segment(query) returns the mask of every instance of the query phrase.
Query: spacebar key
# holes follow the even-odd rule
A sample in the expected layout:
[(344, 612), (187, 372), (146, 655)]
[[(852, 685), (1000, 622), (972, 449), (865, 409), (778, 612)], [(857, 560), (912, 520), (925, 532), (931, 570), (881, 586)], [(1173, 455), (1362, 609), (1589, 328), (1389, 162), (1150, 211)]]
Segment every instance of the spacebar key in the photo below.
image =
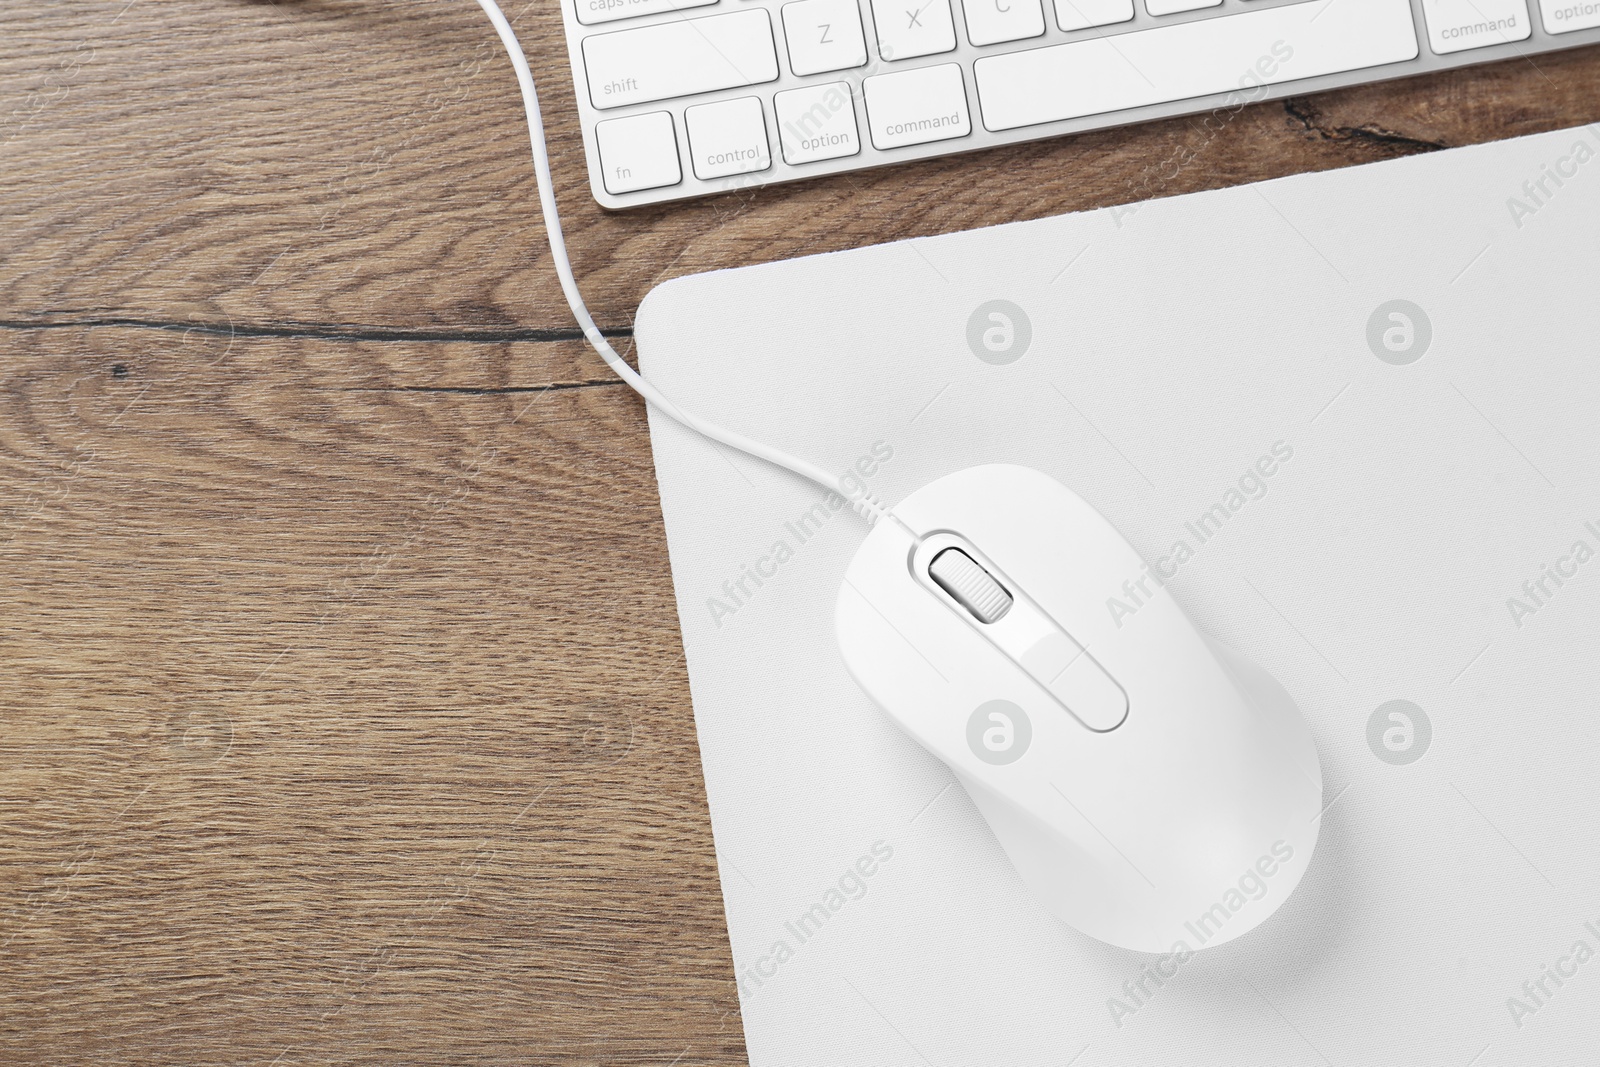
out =
[(1261, 98), (1261, 86), (1410, 60), (1418, 55), (1418, 42), (1409, 0), (1318, 0), (977, 59), (974, 72), (985, 128), (997, 131), (1233, 91), (1245, 102)]

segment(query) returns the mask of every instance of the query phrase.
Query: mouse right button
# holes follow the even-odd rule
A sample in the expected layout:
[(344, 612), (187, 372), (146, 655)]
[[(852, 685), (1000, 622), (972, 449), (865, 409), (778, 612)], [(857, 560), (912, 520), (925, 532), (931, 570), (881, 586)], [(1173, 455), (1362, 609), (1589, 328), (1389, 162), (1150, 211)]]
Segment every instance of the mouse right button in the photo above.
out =
[(1124, 721), (1128, 712), (1128, 698), (1121, 687), (1090, 654), (1064, 633), (1053, 627), (1019, 658), (1023, 669), (1052, 694), (1086, 727), (1098, 733), (1114, 729)]
[(1129, 705), (1125, 690), (1086, 652), (1066, 667), (1049, 687), (1052, 693), (1070, 708), (1088, 728), (1097, 732), (1110, 731), (1121, 725), (1128, 715)]

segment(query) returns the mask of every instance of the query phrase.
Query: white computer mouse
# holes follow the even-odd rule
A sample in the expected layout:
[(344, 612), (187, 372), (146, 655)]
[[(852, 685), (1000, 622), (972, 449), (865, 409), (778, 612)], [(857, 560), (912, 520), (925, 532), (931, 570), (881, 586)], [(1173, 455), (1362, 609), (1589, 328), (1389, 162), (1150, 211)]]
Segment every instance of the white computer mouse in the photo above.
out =
[(1108, 944), (1146, 952), (1194, 951), (1233, 940), (1262, 923), (1284, 903), (1308, 869), (1318, 837), (1323, 782), (1310, 726), (1283, 688), (1264, 671), (1200, 633), (1109, 521), (1045, 473), (1017, 466), (992, 464), (951, 473), (914, 492), (873, 528), (849, 565), (836, 608), (836, 632), (849, 671), (874, 702), (957, 775), (1025, 883), (1050, 912), (1073, 927)]

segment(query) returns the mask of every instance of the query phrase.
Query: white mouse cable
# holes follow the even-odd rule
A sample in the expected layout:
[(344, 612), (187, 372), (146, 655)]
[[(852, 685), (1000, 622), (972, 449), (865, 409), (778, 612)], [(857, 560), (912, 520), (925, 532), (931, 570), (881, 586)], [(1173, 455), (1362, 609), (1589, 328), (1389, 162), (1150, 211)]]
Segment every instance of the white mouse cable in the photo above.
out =
[(676, 421), (711, 440), (726, 445), (804, 477), (831, 492), (837, 492), (871, 522), (888, 516), (905, 529), (905, 524), (864, 486), (858, 495), (850, 492), (834, 477), (813, 464), (709, 422), (679, 407), (640, 375), (612, 348), (593, 320), (580, 293), (565, 246), (564, 237), (554, 193), (542, 116), (531, 71), (517, 37), (495, 0), (475, 0), (495, 27), (516, 71), (528, 123), (538, 191), (554, 266), (568, 304), (589, 343), (620, 378), (643, 398)]

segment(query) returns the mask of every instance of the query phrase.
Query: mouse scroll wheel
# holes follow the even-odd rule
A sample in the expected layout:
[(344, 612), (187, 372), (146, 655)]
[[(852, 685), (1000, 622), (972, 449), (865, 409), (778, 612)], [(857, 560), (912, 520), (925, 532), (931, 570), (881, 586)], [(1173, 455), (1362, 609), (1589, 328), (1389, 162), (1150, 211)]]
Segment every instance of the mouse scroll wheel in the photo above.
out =
[(957, 548), (949, 548), (937, 554), (929, 566), (929, 574), (937, 584), (981, 622), (993, 623), (1003, 618), (1013, 605), (1013, 596), (967, 553)]

